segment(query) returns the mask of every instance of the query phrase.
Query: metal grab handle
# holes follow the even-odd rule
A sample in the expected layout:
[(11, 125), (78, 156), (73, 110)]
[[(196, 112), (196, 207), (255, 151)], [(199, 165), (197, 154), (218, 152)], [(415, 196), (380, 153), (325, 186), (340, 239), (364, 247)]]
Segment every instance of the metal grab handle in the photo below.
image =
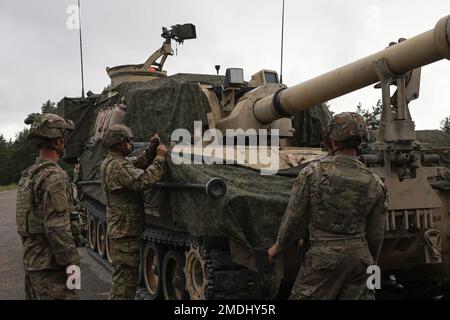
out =
[[(212, 199), (216, 200), (220, 199), (224, 197), (227, 191), (227, 187), (225, 183), (222, 179), (218, 178), (212, 178), (205, 185), (201, 184), (189, 183), (164, 182), (158, 182), (153, 185), (154, 188), (179, 189), (193, 189), (204, 190), (208, 196)], [(76, 184), (80, 186), (87, 185), (100, 185), (102, 181), (96, 180), (91, 181), (81, 181)]]
[(187, 183), (181, 183), (161, 182), (157, 182), (153, 187), (172, 189), (193, 189), (204, 190), (208, 196), (212, 199), (217, 200), (222, 198), (226, 195), (227, 187), (223, 180), (219, 178), (212, 178), (205, 185), (201, 184)]

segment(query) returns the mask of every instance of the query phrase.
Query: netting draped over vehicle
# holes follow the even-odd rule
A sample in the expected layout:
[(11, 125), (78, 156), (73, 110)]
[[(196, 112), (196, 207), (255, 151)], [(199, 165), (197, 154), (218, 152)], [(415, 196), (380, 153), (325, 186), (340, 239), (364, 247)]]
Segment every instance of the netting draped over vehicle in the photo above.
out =
[[(148, 220), (157, 218), (174, 222), (194, 236), (215, 236), (231, 238), (249, 248), (266, 248), (275, 241), (277, 230), (287, 205), (291, 189), (299, 170), (294, 170), (283, 176), (262, 176), (257, 172), (247, 168), (231, 165), (175, 165), (169, 161), (164, 181), (168, 182), (206, 184), (210, 178), (220, 178), (227, 184), (228, 190), (224, 198), (215, 201), (207, 197), (205, 192), (197, 190), (180, 190), (156, 189), (148, 191), (143, 197)], [(99, 169), (107, 151), (100, 142), (93, 140), (95, 120), (99, 111), (121, 103), (126, 106), (125, 124), (132, 128), (135, 137), (134, 141), (146, 141), (154, 133), (159, 133), (163, 142), (168, 143), (174, 130), (182, 127), (193, 133), (194, 121), (200, 121), (207, 125), (207, 113), (211, 111), (207, 99), (198, 86), (198, 82), (219, 85), (223, 84), (223, 77), (218, 76), (177, 74), (173, 76), (147, 82), (125, 83), (119, 86), (113, 95), (106, 90), (103, 94), (84, 99), (65, 99), (59, 103), (59, 112), (66, 117), (73, 120), (79, 129), (68, 140), (67, 155), (71, 157), (80, 157), (81, 169), (80, 180), (86, 182), (100, 180)], [(324, 104), (298, 114), (293, 124), (296, 130), (293, 145), (304, 146), (318, 146), (323, 125), (327, 123), (330, 117), (328, 109)], [(104, 204), (104, 201), (100, 184), (88, 183), (82, 186), (84, 193)]]

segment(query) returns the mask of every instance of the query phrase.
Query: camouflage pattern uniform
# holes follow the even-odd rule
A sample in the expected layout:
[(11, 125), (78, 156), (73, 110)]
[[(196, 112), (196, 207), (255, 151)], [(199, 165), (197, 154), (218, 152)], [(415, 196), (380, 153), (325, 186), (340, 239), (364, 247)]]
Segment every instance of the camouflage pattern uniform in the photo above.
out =
[(339, 155), (325, 158), (311, 163), (302, 170), (293, 188), (288, 206), (279, 231), (277, 242), (279, 249), (283, 250), (289, 245), (308, 236), (311, 244), (303, 265), (297, 277), (290, 299), (374, 299), (373, 293), (366, 286), (368, 276), (366, 272), (367, 266), (372, 265), (377, 261), (383, 242), (387, 202), (386, 189), (379, 177), (374, 174), (354, 157)]
[[(113, 269), (111, 299), (125, 299), (130, 300), (134, 299), (138, 282), (141, 243), (140, 236), (144, 229), (144, 211), (140, 193), (149, 188), (162, 177), (166, 157), (157, 156), (152, 160), (144, 150), (138, 157), (126, 158), (123, 155), (110, 150), (106, 158), (101, 165), (103, 188), (107, 202), (107, 232), (112, 248)], [(123, 138), (132, 138), (131, 130), (125, 126), (115, 125), (109, 129), (104, 138), (104, 144), (111, 146), (118, 141), (110, 136), (114, 130), (118, 131), (119, 141)], [(129, 133), (124, 134), (123, 130)]]
[[(23, 172), (19, 182), (16, 209), (17, 228), (24, 247), (23, 260), (25, 272), (25, 283), (26, 299), (79, 299), (78, 291), (68, 289), (66, 283), (67, 279), (66, 270), (67, 266), (80, 264), (79, 256), (74, 243), (70, 220), (70, 215), (73, 209), (73, 197), (69, 178), (66, 172), (55, 163), (47, 160), (38, 159), (36, 163)], [(62, 131), (70, 129), (70, 125), (64, 126), (65, 120), (55, 115), (44, 115), (37, 119), (30, 133), (30, 138), (41, 137), (53, 138), (66, 134)], [(50, 130), (44, 130), (49, 126)]]

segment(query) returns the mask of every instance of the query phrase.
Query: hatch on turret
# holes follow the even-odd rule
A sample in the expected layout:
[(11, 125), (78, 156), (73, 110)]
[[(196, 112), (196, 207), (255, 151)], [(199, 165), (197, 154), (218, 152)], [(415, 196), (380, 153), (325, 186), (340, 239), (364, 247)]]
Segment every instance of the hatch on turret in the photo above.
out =
[(185, 40), (196, 39), (196, 27), (192, 24), (188, 23), (183, 25), (174, 25), (171, 29), (163, 28), (162, 36), (165, 40), (161, 48), (157, 50), (147, 59), (145, 63), (136, 65), (124, 65), (106, 69), (107, 73), (111, 80), (111, 88), (113, 89), (125, 82), (145, 82), (161, 78), (167, 76), (167, 72), (162, 69), (167, 58), (175, 53), (172, 51), (172, 40), (173, 40), (180, 44), (183, 44)]
[(121, 84), (127, 82), (144, 82), (153, 80), (168, 76), (166, 71), (158, 71), (152, 67), (146, 70), (144, 68), (143, 70), (144, 64), (138, 65), (126, 65), (118, 66), (111, 68), (108, 67), (106, 70), (111, 80), (111, 87), (115, 88)]

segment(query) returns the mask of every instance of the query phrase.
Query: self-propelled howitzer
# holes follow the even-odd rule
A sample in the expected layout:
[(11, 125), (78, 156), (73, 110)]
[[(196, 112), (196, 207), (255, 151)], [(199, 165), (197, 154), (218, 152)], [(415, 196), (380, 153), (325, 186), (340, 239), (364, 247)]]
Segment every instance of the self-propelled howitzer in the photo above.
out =
[[(79, 160), (81, 165), (79, 186), (84, 209), (88, 215), (90, 243), (94, 255), (107, 265), (110, 250), (106, 233), (105, 201), (101, 193), (99, 166), (107, 152), (101, 148), (102, 134), (114, 123), (124, 123), (133, 129), (136, 142), (145, 142), (151, 134), (158, 132), (164, 142), (169, 143), (174, 129), (181, 128), (193, 133), (193, 121), (209, 124), (200, 128), (200, 135), (207, 129), (218, 129), (225, 137), (229, 128), (234, 135), (253, 129), (279, 129), (279, 135), (283, 140), (276, 153), (281, 157), (279, 175), (263, 176), (259, 174), (260, 165), (246, 163), (238, 165), (176, 164), (169, 162), (163, 183), (142, 194), (142, 205), (145, 212), (146, 229), (143, 235), (142, 280), (149, 297), (155, 299), (162, 296), (167, 299), (231, 299), (275, 297), (280, 286), (288, 289), (295, 279), (301, 260), (302, 249), (296, 245), (285, 253), (283, 269), (273, 279), (266, 251), (273, 244), (288, 201), (291, 189), (302, 163), (324, 154), (320, 149), (300, 148), (319, 145), (311, 142), (320, 131), (321, 121), (307, 113), (325, 101), (379, 82), (383, 98), (383, 113), (377, 142), (362, 149), (361, 159), (385, 180), (390, 196), (390, 205), (386, 223), (386, 237), (379, 264), (383, 271), (413, 269), (432, 266), (449, 271), (448, 247), (448, 201), (450, 195), (441, 182), (444, 171), (431, 147), (417, 142), (408, 103), (418, 97), (420, 67), (450, 56), (450, 17), (445, 17), (430, 31), (391, 46), (377, 53), (290, 88), (280, 83), (276, 71), (264, 70), (254, 75), (250, 81), (244, 81), (242, 69), (228, 69), (225, 76), (179, 74), (169, 77), (161, 68), (170, 52), (169, 41), (176, 34), (190, 40), (195, 34), (192, 24), (173, 28), (174, 32), (164, 33), (166, 42), (145, 64), (110, 68), (111, 84), (101, 95), (91, 95), (86, 99), (65, 99), (60, 104), (60, 111), (76, 122), (75, 134), (69, 138), (66, 157)], [(218, 178), (226, 184), (226, 195), (217, 199), (204, 192), (212, 178)], [(252, 147), (245, 144), (236, 150), (245, 152)], [(390, 85), (397, 85), (397, 92), (391, 96)], [(300, 119), (306, 120), (301, 128), (295, 124)], [(193, 148), (190, 153), (195, 157), (200, 151)]]

